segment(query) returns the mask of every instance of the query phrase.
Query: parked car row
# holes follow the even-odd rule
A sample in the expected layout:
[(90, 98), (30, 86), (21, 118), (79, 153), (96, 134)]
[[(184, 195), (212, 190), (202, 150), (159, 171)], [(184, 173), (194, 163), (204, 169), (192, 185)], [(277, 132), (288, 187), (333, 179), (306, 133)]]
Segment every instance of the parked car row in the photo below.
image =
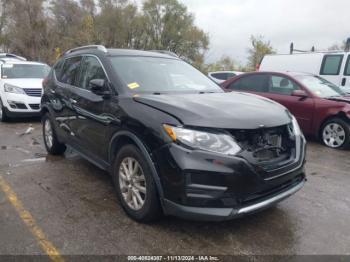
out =
[(340, 86), (344, 92), (350, 93), (350, 52), (338, 51), (328, 51), (326, 52), (312, 52), (275, 55), (266, 55), (263, 59), (259, 67), (259, 71), (272, 71), (285, 72), (289, 71), (294, 72), (301, 72), (308, 73), (319, 76), (327, 80), (337, 86)]
[(42, 94), (42, 81), (47, 75), (51, 67), (43, 63), (26, 61), (25, 58), (11, 54), (1, 53), (0, 58), (0, 121), (6, 121), (10, 118), (18, 116), (40, 116), (40, 102)]
[(111, 174), (120, 203), (129, 216), (138, 221), (147, 222), (156, 219), (162, 214), (192, 219), (221, 221), (238, 217), (270, 207), (290, 196), (302, 188), (306, 180), (304, 167), (306, 141), (294, 116), (282, 105), (257, 95), (236, 92), (226, 93), (216, 84), (197, 70), (177, 57), (163, 52), (114, 49), (107, 49), (102, 46), (87, 46), (70, 50), (58, 60), (43, 83), (44, 91), (41, 103), (44, 142), (49, 154), (62, 154), (68, 145), (90, 161)]

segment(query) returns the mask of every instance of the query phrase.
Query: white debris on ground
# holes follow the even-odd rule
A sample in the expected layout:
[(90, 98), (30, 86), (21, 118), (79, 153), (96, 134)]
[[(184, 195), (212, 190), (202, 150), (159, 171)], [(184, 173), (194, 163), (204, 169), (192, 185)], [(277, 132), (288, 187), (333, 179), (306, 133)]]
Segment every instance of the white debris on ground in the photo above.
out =
[(35, 129), (33, 128), (31, 124), (30, 124), (28, 128), (27, 128), (25, 132), (19, 134), (19, 136), (27, 135), (32, 133)]

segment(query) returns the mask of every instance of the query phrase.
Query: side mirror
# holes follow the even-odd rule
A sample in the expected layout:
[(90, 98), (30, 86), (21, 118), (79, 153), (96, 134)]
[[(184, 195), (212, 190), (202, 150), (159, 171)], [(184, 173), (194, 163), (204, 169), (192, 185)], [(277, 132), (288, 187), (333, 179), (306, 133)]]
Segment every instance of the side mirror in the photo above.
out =
[(307, 95), (306, 91), (302, 90), (293, 90), (291, 94), (292, 96), (301, 97), (299, 98), (304, 98), (308, 97), (308, 93)]
[(106, 82), (104, 79), (91, 79), (89, 83), (89, 87), (91, 91), (92, 92), (97, 95), (103, 96), (110, 95), (110, 92), (107, 87)]

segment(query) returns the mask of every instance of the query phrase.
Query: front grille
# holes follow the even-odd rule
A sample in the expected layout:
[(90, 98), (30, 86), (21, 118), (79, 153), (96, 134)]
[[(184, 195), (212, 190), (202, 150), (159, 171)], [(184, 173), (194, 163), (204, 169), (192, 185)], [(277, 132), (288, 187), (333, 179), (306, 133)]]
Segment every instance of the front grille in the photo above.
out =
[(291, 124), (272, 128), (266, 128), (251, 130), (231, 130), (230, 132), (243, 150), (240, 155), (256, 167), (258, 172), (271, 172), (282, 167), (290, 164), (295, 161), (296, 153), (296, 141)]
[(23, 89), (28, 96), (39, 97), (41, 97), (42, 93), (42, 89), (40, 88), (25, 88)]
[(32, 108), (31, 109), (35, 110), (39, 110), (40, 108), (40, 104), (30, 104), (28, 105)]

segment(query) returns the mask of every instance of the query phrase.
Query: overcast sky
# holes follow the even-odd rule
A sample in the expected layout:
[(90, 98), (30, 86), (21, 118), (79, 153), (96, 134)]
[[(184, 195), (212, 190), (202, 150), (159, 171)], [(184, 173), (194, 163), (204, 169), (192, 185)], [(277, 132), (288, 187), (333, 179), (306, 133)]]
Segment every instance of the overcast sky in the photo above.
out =
[(249, 41), (250, 35), (263, 35), (268, 40), (270, 40), (274, 48), (280, 53), (285, 53), (289, 51), (289, 46), (292, 41), (295, 43), (295, 48), (304, 49), (310, 49), (313, 45), (319, 49), (325, 49), (333, 44), (338, 43), (350, 36), (350, 0), (179, 0), (187, 6), (190, 12), (194, 14), (196, 24), (202, 29), (210, 35), (210, 49), (207, 55), (207, 61), (211, 62), (219, 58), (223, 55), (228, 55), (239, 62), (246, 63), (246, 51), (249, 46)]

